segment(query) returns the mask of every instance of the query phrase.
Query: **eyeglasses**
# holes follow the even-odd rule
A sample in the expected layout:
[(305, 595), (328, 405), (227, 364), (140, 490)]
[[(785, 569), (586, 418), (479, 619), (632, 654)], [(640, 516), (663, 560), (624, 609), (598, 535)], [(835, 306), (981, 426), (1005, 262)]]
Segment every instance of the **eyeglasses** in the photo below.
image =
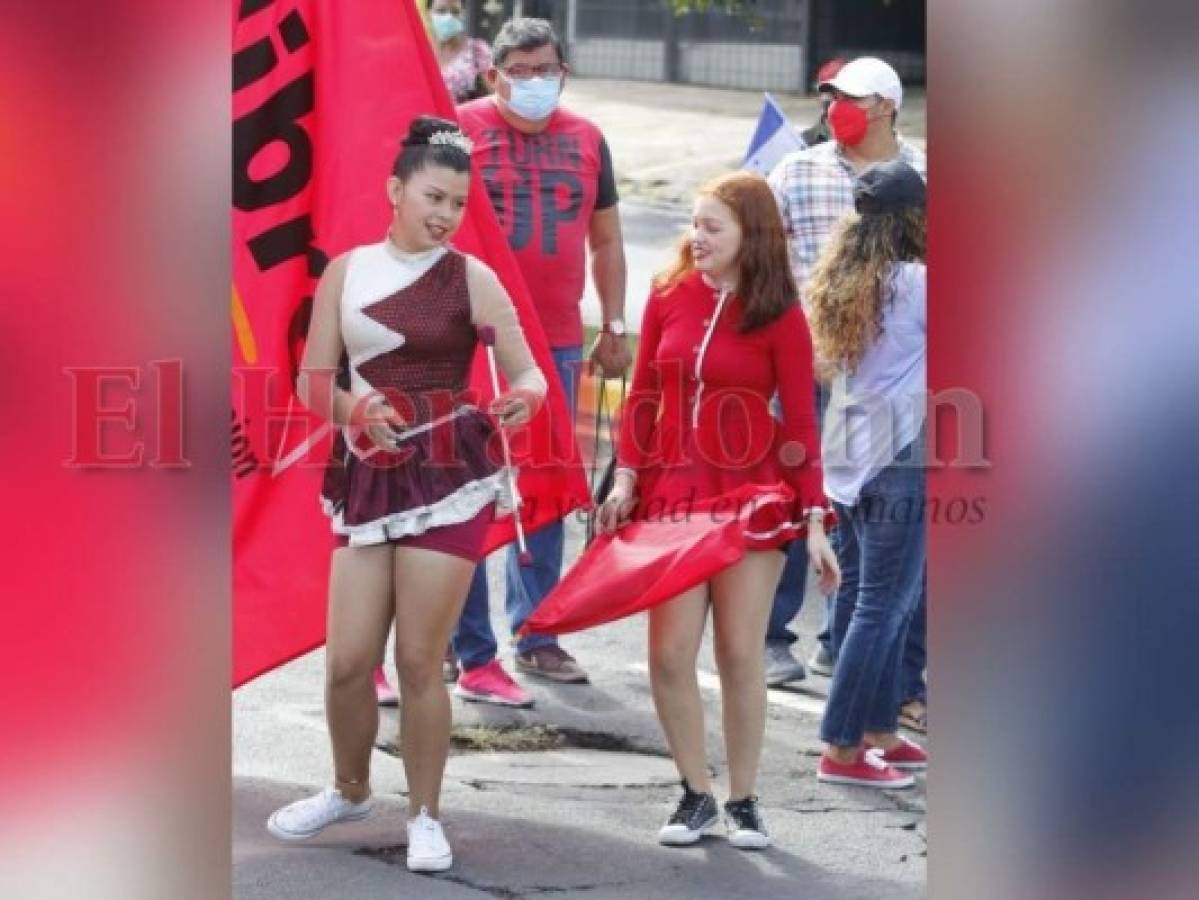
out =
[(534, 66), (519, 64), (500, 70), (509, 78), (516, 80), (527, 80), (533, 78), (555, 77), (563, 74), (564, 68), (561, 64), (551, 63)]

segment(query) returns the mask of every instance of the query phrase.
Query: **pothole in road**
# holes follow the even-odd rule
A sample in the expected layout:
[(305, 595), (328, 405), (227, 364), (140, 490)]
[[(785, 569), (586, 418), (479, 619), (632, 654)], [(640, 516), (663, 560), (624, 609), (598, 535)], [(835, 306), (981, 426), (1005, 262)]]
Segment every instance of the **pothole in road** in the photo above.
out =
[[(656, 787), (678, 785), (678, 774), (669, 756), (661, 752), (635, 744), (623, 735), (543, 725), (494, 727), (471, 725), (456, 727), (451, 734), (455, 752), (447, 761), (446, 778), (481, 789), (489, 785), (529, 785), (590, 788)], [(395, 755), (399, 750), (392, 744), (380, 749)]]
[[(538, 724), (493, 726), (471, 724), (454, 726), (451, 733), (451, 752), (457, 754), (477, 752), (533, 752), (569, 749), (591, 750), (667, 758), (665, 751), (635, 743), (625, 736), (609, 732), (594, 731)], [(377, 748), (396, 757), (401, 754), (398, 741), (390, 740), (377, 743)]]
[(666, 754), (656, 749), (637, 744), (624, 735), (606, 732), (545, 725), (495, 727), (491, 726), (464, 725), (452, 730), (451, 742), (454, 749), (465, 752), (497, 750), (512, 751), (542, 751), (568, 749), (591, 750), (662, 757)]

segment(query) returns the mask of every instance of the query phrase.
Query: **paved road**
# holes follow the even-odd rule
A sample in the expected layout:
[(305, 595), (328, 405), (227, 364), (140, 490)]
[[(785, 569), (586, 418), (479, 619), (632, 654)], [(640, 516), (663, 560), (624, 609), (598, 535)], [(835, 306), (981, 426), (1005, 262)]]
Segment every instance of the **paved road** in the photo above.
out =
[[(323, 786), (331, 775), (321, 701), (323, 652), (314, 652), (240, 689), (234, 696), (234, 886), (238, 900), (400, 897), (529, 897), (543, 895), (594, 898), (769, 898), (801, 896), (832, 900), (922, 897), (926, 878), (923, 781), (913, 790), (885, 794), (859, 788), (820, 785), (815, 779), (818, 722), (827, 680), (814, 675), (794, 690), (772, 690), (759, 793), (777, 846), (761, 854), (742, 854), (717, 837), (683, 851), (656, 846), (653, 835), (676, 799), (675, 777), (652, 708), (646, 676), (644, 620), (639, 617), (564, 640), (593, 675), (593, 686), (564, 686), (525, 681), (537, 699), (536, 709), (521, 712), (454, 701), (455, 728), (465, 742), (532, 746), (548, 742), (538, 725), (554, 725), (570, 734), (562, 747), (512, 755), (457, 749), (447, 769), (443, 815), (458, 859), (451, 874), (414, 877), (403, 868), (404, 776), (398, 758), (381, 750), (374, 753), (373, 772), (380, 807), (370, 819), (331, 830), (308, 846), (281, 846), (262, 827), (271, 809)], [(708, 748), (720, 795), (725, 763), (719, 737), (719, 697), (709, 641), (701, 656), (701, 680), (708, 717)], [(497, 568), (492, 565), (493, 619), (498, 635), (505, 635)], [(804, 635), (814, 634), (819, 624), (818, 604), (808, 602), (799, 622)], [(397, 726), (394, 712), (384, 711), (379, 741), (394, 741)], [(571, 553), (578, 552), (580, 528), (571, 522)]]
[[(564, 93), (563, 104), (599, 124), (611, 147), (621, 198), (661, 206), (688, 209), (700, 184), (739, 166), (763, 106), (762, 92), (721, 90), (691, 86), (595, 79), (571, 79)], [(902, 136), (924, 147), (926, 131), (926, 98), (921, 90), (908, 90), (897, 122)], [(791, 123), (805, 128), (818, 117), (818, 100), (807, 97), (780, 95), (776, 97)]]

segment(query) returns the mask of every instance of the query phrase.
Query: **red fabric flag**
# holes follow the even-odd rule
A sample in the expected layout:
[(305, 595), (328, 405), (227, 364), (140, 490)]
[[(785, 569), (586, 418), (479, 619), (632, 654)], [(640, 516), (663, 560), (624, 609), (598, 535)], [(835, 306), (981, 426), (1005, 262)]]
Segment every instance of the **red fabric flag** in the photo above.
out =
[(597, 538), (521, 627), (521, 634), (564, 634), (615, 621), (659, 605), (708, 580), (743, 557), (753, 534), (773, 531), (789, 521), (795, 497), (782, 483), (769, 488), (749, 483), (742, 488), (713, 498), (683, 505), (679, 510), (664, 511), (660, 518), (633, 521), (615, 533)]
[[(234, 382), (234, 686), (319, 646), (324, 641), (328, 566), (333, 539), (317, 498), (332, 439), (332, 428), (300, 407), (292, 392), (316, 282), (329, 259), (357, 245), (382, 240), (391, 217), (383, 185), (411, 118), (422, 113), (454, 118), (454, 107), (442, 81), (424, 26), (412, 0), (241, 0), (234, 4), (233, 109), (234, 153), (233, 268)], [(562, 388), (529, 296), (476, 171), (466, 217), (454, 245), (487, 261), (510, 292), (536, 360), (551, 384), (547, 405), (512, 443), (526, 507), (522, 518), (530, 530), (559, 518), (589, 500)], [(485, 403), (493, 395), (481, 351), (472, 373), (472, 385)], [(513, 519), (505, 516), (494, 525), (486, 544), (491, 550), (513, 538)]]

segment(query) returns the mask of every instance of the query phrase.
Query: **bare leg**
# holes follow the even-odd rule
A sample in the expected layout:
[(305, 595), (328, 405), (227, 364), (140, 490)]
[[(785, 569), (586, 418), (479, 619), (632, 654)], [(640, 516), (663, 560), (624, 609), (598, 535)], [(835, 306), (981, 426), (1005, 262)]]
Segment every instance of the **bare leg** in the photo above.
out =
[(450, 700), (442, 676), (442, 664), (446, 647), (462, 609), (475, 566), (463, 558), (425, 549), (400, 547), (395, 549), (396, 657), (401, 696), (401, 747), (408, 785), (410, 815), (415, 815), (423, 805), (433, 818), (438, 818), (440, 789), (448, 750), (451, 724)]
[(775, 591), (786, 557), (776, 550), (751, 551), (736, 565), (718, 574), (713, 580), (714, 649), (721, 682), (722, 713), (731, 800), (744, 799), (753, 793), (765, 730), (767, 694), (762, 650)]
[(703, 707), (696, 674), (696, 662), (708, 611), (708, 585), (702, 584), (664, 604), (649, 610), (649, 656), (651, 688), (657, 713), (679, 772), (693, 790), (707, 792), (711, 790), (706, 763)]
[(393, 613), (391, 547), (338, 548), (333, 552), (327, 630), (326, 667), (326, 716), (333, 749), (336, 785), (347, 799), (357, 802), (369, 796), (369, 760), (378, 729), (378, 713), (373, 682), (373, 670), (381, 662)]

